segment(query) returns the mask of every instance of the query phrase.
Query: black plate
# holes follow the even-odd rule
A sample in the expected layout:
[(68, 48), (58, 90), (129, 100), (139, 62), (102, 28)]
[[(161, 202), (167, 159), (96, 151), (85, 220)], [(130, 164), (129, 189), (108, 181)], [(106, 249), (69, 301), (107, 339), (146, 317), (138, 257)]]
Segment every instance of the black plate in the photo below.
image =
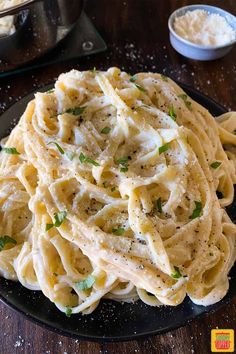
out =
[[(186, 324), (197, 316), (214, 311), (224, 304), (228, 304), (233, 297), (236, 296), (236, 268), (235, 265), (231, 272), (230, 288), (225, 298), (220, 302), (214, 305), (206, 307), (194, 305), (188, 298), (181, 304), (174, 308), (165, 306), (158, 308), (150, 307), (139, 301), (134, 304), (122, 304), (115, 302), (106, 300), (101, 302), (98, 308), (90, 315), (75, 315), (68, 318), (62, 313), (40, 292), (31, 291), (26, 289), (18, 283), (5, 280), (6, 279), (0, 278), (0, 299), (6, 304), (12, 308), (25, 315), (29, 319), (48, 329), (55, 331), (60, 334), (93, 341), (122, 341), (136, 339), (139, 337), (163, 333)], [(1, 116), (0, 137), (6, 136), (19, 119), (28, 101), (33, 98), (33, 94), (30, 94), (12, 106)], [(209, 98), (195, 90), (185, 85), (181, 84), (184, 90), (195, 100), (207, 108), (214, 116), (219, 115), (225, 112), (224, 108)], [(228, 211), (232, 219), (236, 222), (236, 199)], [(47, 86), (45, 90), (50, 89)]]

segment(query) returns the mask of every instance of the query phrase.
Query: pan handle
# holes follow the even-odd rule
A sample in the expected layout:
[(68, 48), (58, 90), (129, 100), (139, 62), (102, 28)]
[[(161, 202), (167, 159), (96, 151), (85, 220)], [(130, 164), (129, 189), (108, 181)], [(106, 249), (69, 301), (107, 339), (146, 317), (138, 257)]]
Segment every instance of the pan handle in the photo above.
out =
[(0, 11), (0, 18), (10, 15), (13, 15), (17, 13), (22, 10), (26, 9), (33, 4), (37, 2), (41, 1), (43, 0), (26, 0), (24, 3), (8, 8)]

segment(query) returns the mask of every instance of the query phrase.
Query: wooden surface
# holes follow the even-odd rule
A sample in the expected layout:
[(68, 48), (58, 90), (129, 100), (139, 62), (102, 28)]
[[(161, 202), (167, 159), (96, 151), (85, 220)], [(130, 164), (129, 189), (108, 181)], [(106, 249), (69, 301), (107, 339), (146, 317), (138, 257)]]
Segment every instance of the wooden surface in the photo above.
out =
[[(83, 70), (95, 67), (99, 69), (116, 65), (131, 73), (138, 71), (155, 71), (162, 72), (177, 80), (188, 84), (208, 95), (229, 109), (236, 109), (236, 45), (230, 54), (223, 59), (211, 62), (199, 62), (188, 60), (180, 56), (171, 48), (168, 37), (167, 19), (174, 9), (192, 3), (205, 3), (200, 0), (195, 1), (173, 0), (89, 0), (86, 4), (86, 11), (108, 44), (108, 51), (94, 56), (59, 64), (11, 78), (0, 79), (0, 111), (6, 110), (7, 106), (33, 90), (37, 89), (53, 81), (59, 73), (74, 68)], [(41, 328), (25, 319), (4, 305), (0, 303), (0, 319), (1, 323), (0, 340), (0, 354), (30, 353), (45, 354), (104, 353), (108, 354), (119, 353), (162, 353), (186, 354), (191, 353), (203, 354), (210, 352), (210, 328), (235, 328), (236, 318), (236, 297), (229, 305), (223, 307), (213, 314), (194, 320), (191, 324), (167, 334), (131, 342), (101, 344), (86, 342), (82, 342), (57, 335)], [(236, 0), (230, 0), (207, 0), (208, 4), (222, 7), (236, 15)]]

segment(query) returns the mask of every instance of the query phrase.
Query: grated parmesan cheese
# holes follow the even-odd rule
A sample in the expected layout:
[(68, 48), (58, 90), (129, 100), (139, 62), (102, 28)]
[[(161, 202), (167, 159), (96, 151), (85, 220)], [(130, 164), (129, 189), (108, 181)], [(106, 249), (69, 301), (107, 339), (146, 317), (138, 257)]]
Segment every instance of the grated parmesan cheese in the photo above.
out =
[(174, 28), (177, 34), (183, 38), (187, 40), (196, 44), (205, 45), (212, 45), (214, 46), (223, 45), (235, 40), (236, 34), (232, 27), (229, 25), (224, 17), (218, 14), (208, 12), (204, 10), (196, 10), (192, 11), (188, 11), (182, 16), (176, 18), (174, 24)]

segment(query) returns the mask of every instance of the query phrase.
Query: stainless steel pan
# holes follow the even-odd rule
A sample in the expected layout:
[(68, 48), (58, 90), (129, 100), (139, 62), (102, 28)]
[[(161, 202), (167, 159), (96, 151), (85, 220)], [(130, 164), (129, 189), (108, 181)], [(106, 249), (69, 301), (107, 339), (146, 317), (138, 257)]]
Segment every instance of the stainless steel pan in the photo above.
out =
[(12, 15), (16, 14), (25, 9), (28, 9), (29, 7), (30, 6), (36, 2), (41, 1), (42, 0), (27, 0), (22, 4), (20, 4), (13, 7), (10, 7), (6, 9), (0, 11), (0, 18), (8, 15)]
[(13, 35), (5, 36), (0, 38), (0, 60), (6, 64), (6, 70), (14, 69), (18, 66), (23, 65), (41, 56), (54, 47), (70, 33), (80, 16), (83, 6), (83, 0), (27, 0), (22, 4), (0, 11), (0, 18), (9, 15), (16, 15), (17, 20), (16, 23), (16, 31)]
[(71, 1), (65, 0), (27, 0), (23, 3), (0, 11), (0, 18), (9, 15), (13, 15), (18, 14), (21, 10), (29, 9), (37, 5), (35, 3), (43, 3), (43, 9), (49, 12), (52, 16), (52, 21), (56, 15), (57, 19), (61, 21), (61, 25), (72, 25), (78, 18), (81, 12), (82, 8), (82, 1), (78, 0), (69, 0)]

